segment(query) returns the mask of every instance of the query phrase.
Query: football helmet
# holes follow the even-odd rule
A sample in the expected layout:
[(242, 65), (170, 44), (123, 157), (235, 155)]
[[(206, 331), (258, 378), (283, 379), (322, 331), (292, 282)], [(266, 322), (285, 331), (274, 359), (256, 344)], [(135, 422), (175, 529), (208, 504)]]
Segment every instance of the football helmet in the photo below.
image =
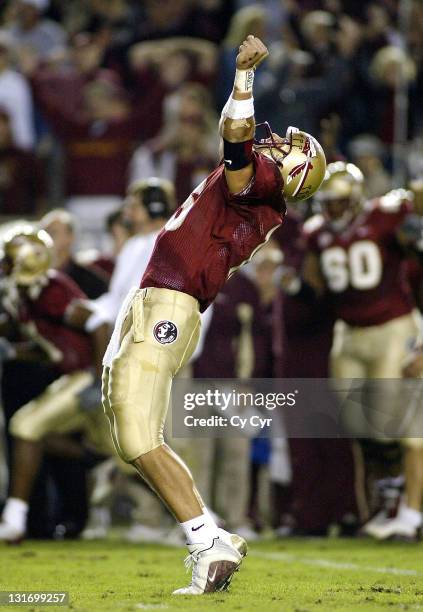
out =
[(289, 127), (285, 138), (281, 138), (272, 132), (269, 123), (257, 124), (257, 128), (263, 127), (266, 133), (266, 137), (261, 139), (255, 139), (254, 144), (255, 150), (271, 158), (279, 167), (284, 183), (283, 192), (288, 201), (294, 202), (304, 200), (310, 197), (318, 190), (325, 176), (326, 160), (322, 147), (314, 137), (293, 127)]
[(48, 233), (43, 230), (31, 225), (24, 225), (15, 227), (3, 237), (3, 273), (13, 281), (16, 285), (24, 287), (30, 286), (45, 279), (52, 262), (52, 254), (53, 242)]
[(363, 196), (364, 178), (360, 169), (352, 163), (338, 161), (328, 165), (324, 180), (315, 198), (322, 206), (322, 212), (336, 231), (343, 231), (348, 225), (357, 215), (361, 208), (363, 201)]

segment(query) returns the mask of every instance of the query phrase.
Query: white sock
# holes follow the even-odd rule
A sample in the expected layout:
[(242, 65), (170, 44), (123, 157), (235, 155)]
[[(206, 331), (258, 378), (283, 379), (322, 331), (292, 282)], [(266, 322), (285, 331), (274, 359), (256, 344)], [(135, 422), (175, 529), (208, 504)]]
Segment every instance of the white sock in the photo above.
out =
[(3, 511), (3, 516), (2, 514), (3, 521), (11, 525), (21, 532), (26, 530), (27, 517), (29, 508), (28, 503), (20, 499), (11, 497), (7, 499)]
[(214, 538), (218, 538), (218, 528), (208, 512), (193, 518), (180, 524), (185, 534), (187, 540), (187, 544), (211, 544)]

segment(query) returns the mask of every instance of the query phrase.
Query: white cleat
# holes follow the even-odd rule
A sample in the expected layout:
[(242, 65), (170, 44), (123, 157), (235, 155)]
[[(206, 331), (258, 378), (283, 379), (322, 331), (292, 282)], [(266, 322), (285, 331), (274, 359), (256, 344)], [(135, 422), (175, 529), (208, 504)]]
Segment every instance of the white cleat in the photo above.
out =
[(234, 547), (238, 551), (242, 558), (246, 556), (248, 552), (248, 546), (246, 540), (241, 536), (237, 534), (231, 533), (219, 527), (218, 529), (219, 538), (228, 544)]
[(410, 541), (417, 541), (420, 539), (422, 523), (422, 516), (420, 512), (409, 508), (404, 505), (400, 505), (397, 516), (391, 519), (386, 520), (378, 525), (373, 526), (372, 533), (371, 535), (376, 539), (380, 540), (395, 539), (402, 539)]
[(23, 540), (25, 536), (25, 532), (12, 525), (9, 523), (2, 521), (0, 524), (0, 541), (4, 541), (11, 544), (18, 544)]
[(378, 540), (399, 539), (403, 539), (411, 541), (418, 541), (420, 536), (419, 533), (420, 529), (417, 527), (401, 519), (401, 517), (397, 517), (387, 521), (383, 524), (376, 526), (372, 529), (372, 536)]
[(371, 537), (376, 537), (375, 532), (380, 526), (384, 524), (389, 520), (386, 510), (382, 509), (371, 519), (361, 527), (361, 533), (367, 535)]
[(238, 570), (242, 560), (242, 556), (233, 545), (230, 545), (219, 538), (215, 538), (211, 546), (205, 549), (203, 544), (188, 545), (188, 549), (190, 554), (185, 561), (186, 568), (192, 567), (192, 577), (191, 584), (187, 587), (178, 589), (173, 592), (174, 595), (200, 595), (206, 593), (219, 592), (227, 590), (233, 576), (234, 572)]

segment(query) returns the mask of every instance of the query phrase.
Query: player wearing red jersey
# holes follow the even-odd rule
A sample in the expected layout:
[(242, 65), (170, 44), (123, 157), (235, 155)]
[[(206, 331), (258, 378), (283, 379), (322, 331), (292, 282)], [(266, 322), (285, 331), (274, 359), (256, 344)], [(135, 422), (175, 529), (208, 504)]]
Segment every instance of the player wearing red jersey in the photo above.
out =
[(323, 178), (326, 164), (322, 149), (313, 137), (295, 129), (289, 129), (285, 139), (269, 132), (267, 138), (253, 142), (255, 126), (252, 92), (255, 67), (268, 55), (267, 49), (259, 39), (249, 36), (240, 47), (236, 62), (234, 89), (222, 112), (223, 162), (176, 211), (158, 237), (140, 288), (131, 292), (123, 305), (108, 349), (104, 358), (103, 399), (117, 452), (126, 462), (131, 463), (170, 509), (186, 534), (193, 570), (191, 586), (174, 592), (180, 594), (198, 594), (226, 589), (242, 558), (229, 534), (219, 530), (204, 506), (188, 469), (163, 441), (163, 425), (168, 408), (172, 378), (191, 356), (198, 340), (200, 320), (199, 312), (205, 310), (229, 276), (252, 256), (282, 222), (286, 210), (284, 197), (304, 199), (316, 191)]
[[(304, 281), (319, 293), (327, 292), (338, 320), (331, 355), (331, 371), (334, 378), (363, 379), (401, 379), (404, 361), (416, 341), (419, 331), (412, 293), (408, 282), (406, 262), (407, 254), (406, 246), (418, 247), (421, 229), (421, 218), (413, 214), (420, 211), (413, 203), (412, 193), (402, 190), (395, 190), (378, 199), (366, 202), (362, 201), (362, 174), (356, 166), (341, 161), (328, 165), (326, 177), (318, 196), (322, 204), (323, 215), (308, 235), (308, 251), (304, 268)], [(395, 388), (387, 384), (377, 386), (378, 393), (372, 396), (370, 411), (356, 407), (347, 413), (348, 422), (359, 437), (374, 437), (383, 441), (386, 427), (395, 420), (400, 424), (404, 406), (395, 392)], [(374, 527), (379, 524), (381, 516), (365, 524), (364, 531), (372, 536)], [(407, 447), (421, 447), (422, 440), (417, 438), (403, 439)], [(419, 513), (416, 520), (422, 522)]]
[(332, 350), (332, 373), (337, 378), (400, 378), (403, 359), (417, 333), (416, 324), (413, 315), (414, 302), (407, 278), (404, 264), (405, 254), (400, 238), (400, 230), (412, 212), (412, 204), (406, 190), (396, 190), (379, 199), (362, 203), (362, 175), (359, 169), (351, 163), (336, 162), (328, 166), (326, 177), (318, 196), (322, 204), (324, 213), (317, 223), (317, 228), (309, 224), (308, 249), (303, 270), (304, 280), (319, 293), (326, 291), (329, 295), (335, 315), (343, 324), (338, 327)]
[(17, 334), (18, 342), (9, 342), (5, 337), (1, 338), (0, 351), (2, 358), (43, 361), (54, 365), (60, 377), (39, 396), (18, 410), (10, 421), (9, 430), (14, 439), (11, 473), (10, 493), (4, 508), (0, 525), (0, 539), (16, 541), (25, 535), (29, 498), (41, 463), (44, 441), (49, 434), (64, 434), (81, 430), (98, 451), (104, 453), (113, 452), (105, 420), (100, 408), (101, 404), (100, 385), (101, 359), (107, 340), (107, 331), (104, 326), (89, 335), (69, 322), (68, 314), (73, 301), (86, 297), (70, 278), (60, 272), (50, 269), (52, 240), (47, 233), (30, 226), (17, 228), (5, 237), (4, 246), (2, 296), (2, 306)]

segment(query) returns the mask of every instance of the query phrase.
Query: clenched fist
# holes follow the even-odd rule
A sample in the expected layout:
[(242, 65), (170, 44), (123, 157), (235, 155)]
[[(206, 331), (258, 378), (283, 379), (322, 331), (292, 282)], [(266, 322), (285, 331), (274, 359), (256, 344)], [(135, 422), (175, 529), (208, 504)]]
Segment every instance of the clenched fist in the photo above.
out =
[(267, 48), (259, 38), (249, 35), (239, 47), (239, 52), (236, 59), (236, 68), (244, 70), (257, 67), (268, 55), (268, 51)]

